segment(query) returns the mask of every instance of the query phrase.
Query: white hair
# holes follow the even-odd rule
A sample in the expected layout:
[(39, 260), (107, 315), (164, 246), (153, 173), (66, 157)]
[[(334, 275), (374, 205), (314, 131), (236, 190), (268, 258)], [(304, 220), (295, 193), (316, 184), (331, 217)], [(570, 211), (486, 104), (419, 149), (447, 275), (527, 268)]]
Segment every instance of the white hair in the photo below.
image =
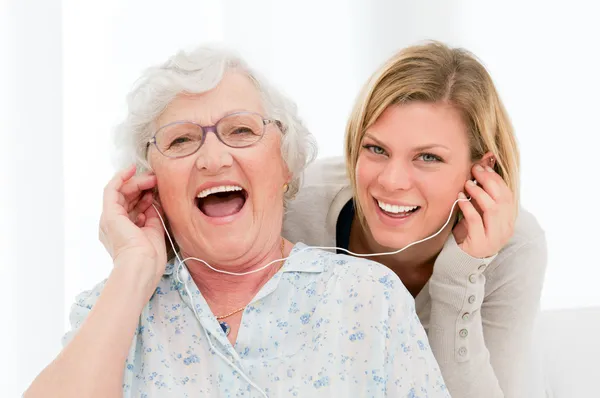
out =
[(115, 133), (117, 167), (122, 168), (135, 163), (139, 172), (150, 169), (147, 157), (147, 145), (157, 128), (155, 121), (177, 95), (183, 93), (199, 94), (209, 91), (217, 86), (227, 71), (233, 70), (243, 73), (254, 83), (262, 98), (267, 118), (278, 119), (282, 125), (281, 154), (292, 176), (285, 199), (293, 198), (299, 190), (304, 169), (316, 156), (317, 148), (315, 139), (299, 118), (295, 104), (281, 93), (247, 65), (240, 56), (229, 50), (213, 47), (199, 47), (191, 51), (180, 51), (161, 65), (148, 68), (143, 74), (127, 97), (128, 110), (125, 120), (117, 126)]

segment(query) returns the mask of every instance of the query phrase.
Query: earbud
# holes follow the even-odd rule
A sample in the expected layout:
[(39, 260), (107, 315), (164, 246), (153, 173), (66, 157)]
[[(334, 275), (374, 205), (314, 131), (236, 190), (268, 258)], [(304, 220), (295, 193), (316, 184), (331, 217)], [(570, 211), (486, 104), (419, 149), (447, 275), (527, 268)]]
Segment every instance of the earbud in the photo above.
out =
[(184, 283), (187, 282), (190, 277), (189, 271), (188, 271), (186, 267), (182, 266), (181, 267), (179, 272), (179, 276), (182, 281), (186, 281), (182, 283)]

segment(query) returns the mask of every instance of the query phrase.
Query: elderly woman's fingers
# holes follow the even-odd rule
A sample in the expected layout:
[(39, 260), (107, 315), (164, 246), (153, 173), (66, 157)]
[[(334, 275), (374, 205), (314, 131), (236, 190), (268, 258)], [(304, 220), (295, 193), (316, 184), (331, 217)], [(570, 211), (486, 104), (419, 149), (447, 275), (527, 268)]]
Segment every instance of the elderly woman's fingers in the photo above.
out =
[(163, 224), (161, 220), (158, 211), (164, 218), (164, 213), (160, 207), (156, 208), (151, 206), (143, 213), (145, 225), (144, 226), (156, 232), (158, 238), (160, 238), (164, 243), (164, 233)]
[(135, 176), (129, 180), (122, 186), (120, 191), (123, 196), (124, 200), (128, 207), (126, 211), (131, 211), (135, 207), (142, 196), (143, 192), (153, 188), (156, 186), (156, 179), (155, 175), (146, 173), (141, 175)]
[[(116, 210), (119, 207), (125, 207), (125, 199), (120, 191), (124, 184), (134, 176), (136, 169), (135, 164), (129, 167), (118, 172), (108, 183), (104, 188), (103, 197), (103, 203), (104, 211)], [(113, 207), (115, 204), (119, 205), (117, 208)]]
[(145, 225), (146, 220), (146, 216), (142, 213), (139, 213), (136, 217), (134, 223), (140, 228), (144, 227)]
[(156, 176), (149, 174), (135, 175), (135, 166), (132, 166), (117, 173), (109, 182), (104, 189), (103, 202), (103, 209), (99, 225), (99, 238), (113, 259), (127, 250), (138, 253), (143, 252), (149, 259), (158, 255), (158, 267), (164, 265), (163, 259), (165, 250), (164, 245), (163, 229), (157, 214), (152, 206), (153, 200), (152, 188), (156, 187)]
[[(151, 191), (146, 191), (136, 203), (133, 207), (131, 211), (129, 211), (129, 218), (133, 221), (138, 225), (138, 216), (144, 214), (152, 204), (153, 199), (153, 195)], [(143, 222), (141, 225), (144, 226)]]

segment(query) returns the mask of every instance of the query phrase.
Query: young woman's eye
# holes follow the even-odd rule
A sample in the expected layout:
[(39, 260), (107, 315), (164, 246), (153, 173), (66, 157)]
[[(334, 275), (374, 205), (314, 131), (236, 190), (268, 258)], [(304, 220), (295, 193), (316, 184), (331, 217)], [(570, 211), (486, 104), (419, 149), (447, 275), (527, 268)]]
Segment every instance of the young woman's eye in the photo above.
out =
[(383, 155), (385, 154), (385, 150), (382, 148), (378, 146), (369, 144), (366, 144), (362, 147), (377, 155)]
[(429, 153), (424, 153), (420, 155), (419, 158), (425, 162), (429, 163), (438, 162), (442, 162), (442, 160), (439, 156)]

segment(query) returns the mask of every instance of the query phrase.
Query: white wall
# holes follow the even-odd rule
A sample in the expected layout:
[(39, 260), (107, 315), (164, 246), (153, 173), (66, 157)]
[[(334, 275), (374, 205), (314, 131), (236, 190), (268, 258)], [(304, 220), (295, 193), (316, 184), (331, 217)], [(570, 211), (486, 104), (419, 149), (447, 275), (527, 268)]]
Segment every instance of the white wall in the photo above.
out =
[(464, 21), (470, 32), (465, 43), (488, 64), (515, 125), (522, 153), (522, 198), (524, 206), (533, 211), (547, 232), (549, 251), (549, 263), (542, 301), (543, 308), (565, 308), (579, 306), (600, 306), (600, 259), (597, 255), (600, 219), (600, 214), (597, 210), (600, 178), (596, 175), (597, 159), (596, 152), (600, 147), (600, 126), (596, 116), (600, 108), (600, 56), (598, 41), (600, 30), (597, 7), (583, 0), (566, 2), (512, 1), (506, 6), (498, 4), (492, 7), (470, 0), (464, 10)]
[(0, 62), (3, 88), (2, 121), (1, 251), (9, 280), (0, 291), (13, 327), (3, 329), (0, 348), (9, 352), (6, 374), (17, 372), (17, 377), (8, 381), (8, 391), (21, 391), (59, 347), (59, 338), (67, 324), (65, 316), (75, 295), (106, 276), (112, 263), (96, 238), (102, 188), (113, 172), (110, 161), (110, 131), (124, 114), (124, 97), (143, 68), (162, 60), (180, 48), (206, 41), (226, 41), (239, 49), (245, 57), (296, 101), (302, 115), (320, 143), (320, 157), (341, 154), (344, 127), (349, 110), (362, 83), (381, 62), (397, 49), (428, 37), (466, 47), (476, 53), (490, 69), (516, 127), (523, 155), (523, 204), (536, 214), (548, 234), (550, 260), (542, 302), (542, 308), (600, 305), (600, 260), (594, 258), (595, 226), (600, 224), (600, 212), (596, 211), (595, 151), (600, 145), (600, 130), (595, 116), (599, 107), (600, 69), (596, 40), (600, 30), (587, 3), (580, 0), (552, 5), (539, 1), (472, 1), (390, 2), (385, 0), (336, 2), (309, 0), (302, 2), (219, 0), (165, 2), (134, 0), (110, 0), (102, 2), (61, 1), (53, 0), (12, 1), (0, 13), (2, 55), (14, 62)]
[(0, 262), (2, 269), (0, 333), (0, 396), (14, 397), (43, 365), (58, 352), (58, 343), (63, 333), (63, 321), (65, 314), (64, 291), (64, 202), (62, 136), (62, 58), (60, 1), (54, 0), (1, 2), (0, 15), (1, 70), (0, 109), (0, 173), (1, 177), (0, 210)]

